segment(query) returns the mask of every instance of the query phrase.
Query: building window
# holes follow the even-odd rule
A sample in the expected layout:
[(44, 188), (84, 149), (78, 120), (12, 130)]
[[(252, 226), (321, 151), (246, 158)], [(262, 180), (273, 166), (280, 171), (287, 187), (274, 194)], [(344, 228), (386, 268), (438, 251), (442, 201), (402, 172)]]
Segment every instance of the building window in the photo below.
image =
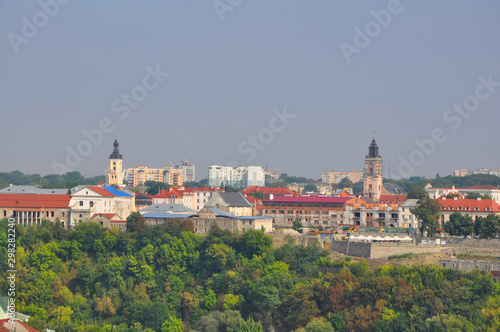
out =
[(82, 218), (82, 214), (79, 214), (79, 217)]
[(79, 204), (79, 206), (83, 206), (83, 201), (80, 201)]
[(54, 211), (51, 211), (51, 217), (54, 217)]
[(94, 202), (92, 201), (90, 201), (90, 207), (93, 207), (94, 206)]

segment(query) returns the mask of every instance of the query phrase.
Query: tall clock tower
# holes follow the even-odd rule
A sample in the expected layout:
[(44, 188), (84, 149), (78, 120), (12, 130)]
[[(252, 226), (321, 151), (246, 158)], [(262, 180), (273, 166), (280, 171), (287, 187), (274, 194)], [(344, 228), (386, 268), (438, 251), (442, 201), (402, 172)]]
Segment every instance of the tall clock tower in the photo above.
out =
[(369, 148), (368, 154), (365, 158), (365, 163), (364, 184), (363, 195), (368, 196), (375, 200), (379, 200), (382, 190), (383, 181), (382, 166), (382, 158), (378, 152), (378, 147), (376, 141), (374, 136)]
[(119, 152), (119, 144), (116, 138), (113, 145), (113, 153), (109, 157), (109, 167), (106, 171), (106, 180), (107, 184), (112, 185), (123, 186), (122, 158), (122, 156)]

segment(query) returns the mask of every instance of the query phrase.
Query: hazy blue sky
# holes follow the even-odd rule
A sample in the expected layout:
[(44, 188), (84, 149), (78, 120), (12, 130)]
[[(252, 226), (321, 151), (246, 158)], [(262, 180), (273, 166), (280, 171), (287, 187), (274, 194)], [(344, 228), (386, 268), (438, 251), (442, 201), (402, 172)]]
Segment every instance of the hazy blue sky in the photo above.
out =
[[(500, 1), (494, 1), (357, 1), (251, 1), (247, 0), (195, 1), (112, 1), (52, 0), (32, 1), (8, 0), (0, 2), (0, 45), (1, 156), (0, 171), (20, 170), (27, 173), (50, 174), (62, 165), (88, 176), (104, 174), (114, 139), (118, 137), (125, 165), (140, 163), (152, 167), (167, 166), (166, 154), (175, 164), (185, 157), (197, 166), (197, 180), (207, 177), (207, 165), (235, 162), (241, 165), (259, 165), (282, 169), (289, 174), (320, 178), (323, 170), (362, 170), (374, 129), (387, 174), (390, 165), (392, 176), (450, 174), (456, 168), (500, 167), (498, 148), (500, 115), (500, 60)], [(121, 98), (132, 93), (139, 102), (127, 105)], [(94, 133), (94, 142), (85, 142), (84, 130)], [(67, 159), (68, 149), (77, 151), (81, 158)], [(452, 111), (453, 105), (464, 105), (472, 111)], [(285, 109), (290, 118), (281, 121), (276, 117)], [(96, 134), (101, 121), (108, 133)], [(108, 126), (114, 126), (119, 133), (109, 133)], [(155, 80), (149, 72), (170, 73), (157, 75)], [(416, 140), (428, 143), (419, 149)], [(428, 144), (436, 128), (434, 143)]]

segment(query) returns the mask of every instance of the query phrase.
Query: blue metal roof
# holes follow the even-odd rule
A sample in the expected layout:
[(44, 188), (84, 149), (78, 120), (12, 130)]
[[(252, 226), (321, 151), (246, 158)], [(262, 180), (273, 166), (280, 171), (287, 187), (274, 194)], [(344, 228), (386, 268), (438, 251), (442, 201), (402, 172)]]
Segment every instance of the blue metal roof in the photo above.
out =
[(184, 219), (192, 217), (196, 215), (197, 214), (178, 214), (168, 213), (154, 212), (144, 213), (142, 217), (147, 218), (166, 219)]
[(131, 197), (133, 196), (121, 190), (118, 190), (111, 186), (107, 185), (103, 185), (103, 188), (112, 194), (116, 196), (127, 197)]

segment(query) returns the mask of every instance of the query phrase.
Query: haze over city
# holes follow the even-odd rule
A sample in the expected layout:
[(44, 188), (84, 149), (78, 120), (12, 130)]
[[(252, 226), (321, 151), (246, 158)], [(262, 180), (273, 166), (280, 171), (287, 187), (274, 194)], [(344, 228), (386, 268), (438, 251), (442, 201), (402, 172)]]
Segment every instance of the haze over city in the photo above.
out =
[[(313, 3), (298, 1), (246, 1), (166, 2), (109, 1), (105, 2), (59, 1), (57, 7), (46, 8), (37, 2), (0, 2), (0, 33), (3, 37), (0, 60), (4, 64), (0, 81), (2, 108), (2, 173), (14, 170), (44, 174), (74, 170), (88, 176), (104, 174), (115, 137), (119, 142), (124, 165), (170, 166), (167, 156), (176, 164), (185, 157), (197, 166), (197, 181), (206, 177), (208, 165), (257, 165), (283, 169), (288, 174), (320, 178), (322, 170), (361, 171), (374, 131), (384, 164), (384, 174), (395, 177), (448, 175), (456, 168), (499, 168), (500, 162), (493, 143), (499, 139), (500, 72), (499, 67), (500, 3), (494, 1), (470, 2), (450, 0), (432, 4), (412, 1), (329, 2)], [(68, 164), (68, 151), (76, 151), (80, 158), (72, 158)]]

